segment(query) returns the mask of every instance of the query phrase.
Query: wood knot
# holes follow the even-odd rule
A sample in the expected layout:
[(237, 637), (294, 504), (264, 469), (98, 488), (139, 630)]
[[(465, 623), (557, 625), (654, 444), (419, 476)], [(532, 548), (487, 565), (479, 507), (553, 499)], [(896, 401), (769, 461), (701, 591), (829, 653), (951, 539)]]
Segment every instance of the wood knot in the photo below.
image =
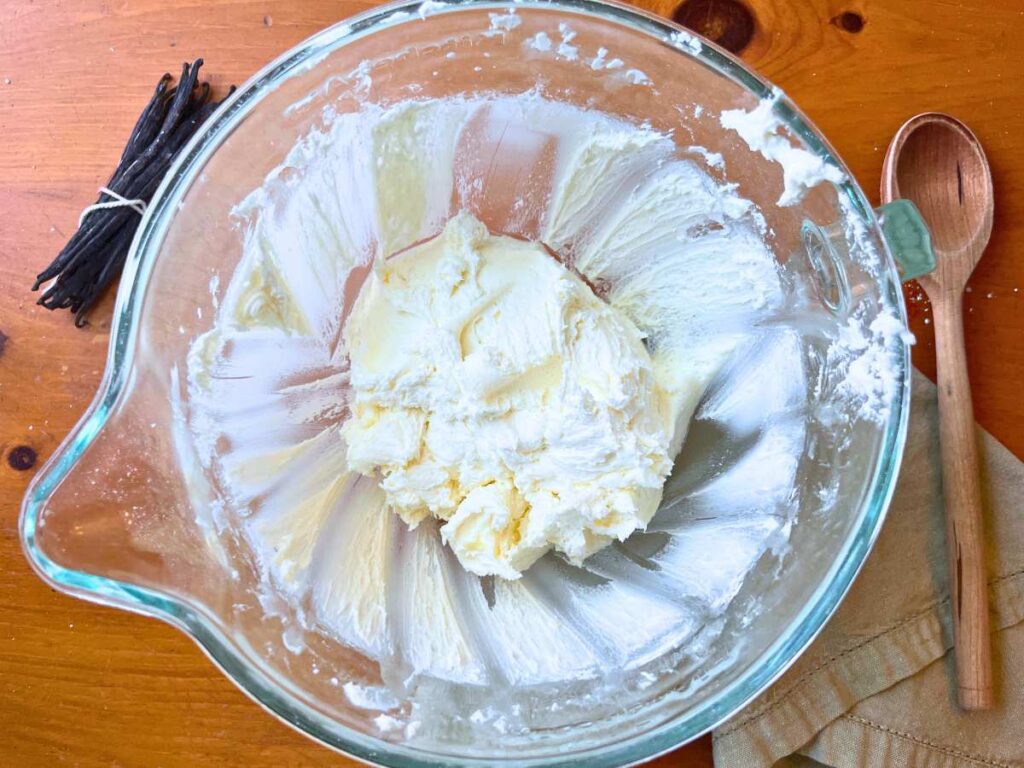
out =
[(832, 18), (831, 23), (847, 32), (854, 34), (859, 33), (864, 27), (866, 22), (861, 14), (850, 11), (846, 11)]
[(17, 471), (25, 471), (30, 469), (36, 464), (37, 458), (37, 454), (34, 449), (26, 445), (20, 445), (12, 449), (8, 455), (7, 460), (10, 467)]
[(733, 53), (739, 53), (751, 42), (756, 26), (754, 16), (748, 8), (738, 0), (687, 0), (673, 13), (673, 20)]

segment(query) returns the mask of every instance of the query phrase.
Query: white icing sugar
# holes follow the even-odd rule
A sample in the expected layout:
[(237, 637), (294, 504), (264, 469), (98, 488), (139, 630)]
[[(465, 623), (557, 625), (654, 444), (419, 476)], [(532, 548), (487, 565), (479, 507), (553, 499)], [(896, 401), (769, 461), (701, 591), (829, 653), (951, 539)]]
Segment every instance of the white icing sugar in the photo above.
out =
[(421, 19), (425, 19), (432, 14), (448, 7), (447, 3), (439, 2), (436, 0), (425, 0), (419, 4), (418, 14)]
[(700, 156), (708, 166), (716, 170), (725, 171), (725, 163), (724, 158), (721, 153), (713, 152), (701, 146), (690, 146), (686, 148), (687, 152)]
[(563, 22), (558, 24), (558, 29), (561, 40), (556, 50), (556, 55), (565, 59), (573, 61), (578, 58), (579, 50), (578, 46), (572, 45), (572, 41), (578, 36), (567, 23)]
[(839, 381), (838, 390), (843, 399), (856, 404), (856, 413), (858, 418), (883, 424), (889, 419), (889, 404), (894, 401), (897, 393), (899, 365), (897, 339), (906, 344), (914, 344), (914, 337), (894, 314), (885, 311), (865, 325), (864, 319), (856, 314), (850, 317), (845, 325), (841, 326), (837, 337), (828, 350), (829, 367)]
[(400, 704), (391, 691), (384, 687), (379, 686), (361, 685), (354, 682), (349, 682), (342, 685), (342, 689), (345, 695), (353, 705), (362, 709), (384, 711), (396, 708)]
[(694, 55), (699, 55), (702, 51), (702, 45), (699, 39), (694, 35), (686, 31), (680, 30), (669, 34), (669, 41), (673, 46), (686, 51)]
[(514, 8), (512, 8), (503, 13), (490, 13), (489, 18), (490, 22), (488, 30), (483, 35), (489, 37), (500, 35), (515, 29), (522, 24), (522, 20), (516, 13)]
[(551, 39), (546, 32), (542, 31), (538, 32), (527, 40), (526, 45), (534, 50), (542, 52), (547, 52), (551, 50), (553, 46)]
[(649, 76), (641, 70), (634, 68), (625, 71), (624, 76), (629, 82), (635, 85), (646, 85), (652, 82)]
[(774, 110), (777, 99), (764, 99), (752, 110), (735, 109), (723, 111), (719, 117), (723, 128), (736, 131), (751, 150), (759, 153), (768, 160), (778, 163), (782, 169), (784, 190), (778, 201), (778, 206), (793, 206), (800, 202), (807, 190), (823, 182), (840, 184), (847, 179), (841, 170), (810, 151), (796, 145), (788, 138), (779, 132), (783, 125)]

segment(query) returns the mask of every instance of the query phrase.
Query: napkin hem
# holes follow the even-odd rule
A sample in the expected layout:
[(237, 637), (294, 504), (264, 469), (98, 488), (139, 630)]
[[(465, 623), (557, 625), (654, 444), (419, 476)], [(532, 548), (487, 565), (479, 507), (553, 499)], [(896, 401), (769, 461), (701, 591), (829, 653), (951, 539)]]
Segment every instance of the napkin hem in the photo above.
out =
[[(860, 641), (822, 661), (816, 666), (803, 674), (783, 691), (774, 701), (766, 702), (760, 707), (745, 716), (741, 716), (717, 732), (718, 738), (725, 738), (735, 732), (768, 715), (776, 709), (786, 704), (790, 697), (799, 693), (801, 689), (818, 682), (821, 676), (839, 663), (844, 663), (850, 657), (896, 635), (902, 636), (908, 632), (924, 637), (926, 642), (932, 642), (936, 634), (941, 632), (941, 626), (936, 611), (944, 604), (949, 603), (949, 596), (930, 602), (927, 607), (885, 628), (877, 634)], [(944, 645), (941, 654), (945, 652)]]
[[(769, 765), (801, 748), (846, 714), (858, 703), (917, 673), (946, 654), (951, 646), (949, 600), (947, 596), (931, 602), (927, 608), (832, 656), (804, 674), (773, 701), (714, 734), (716, 763), (726, 765), (752, 764), (750, 757), (757, 754), (762, 760), (758, 764)], [(993, 630), (1005, 629), (1024, 620), (1024, 568), (989, 580)], [(864, 680), (864, 668), (880, 670), (878, 676)], [(999, 763), (980, 764), (1002, 767)], [(852, 750), (851, 756), (864, 753)]]
[(930, 768), (1019, 768), (1020, 763), (1006, 762), (998, 758), (965, 751), (924, 739), (856, 715), (845, 714), (832, 724), (828, 731), (820, 736), (814, 752), (814, 760), (823, 761), (834, 768), (864, 768), (867, 756), (884, 759), (889, 764), (897, 763), (906, 766), (926, 766)]

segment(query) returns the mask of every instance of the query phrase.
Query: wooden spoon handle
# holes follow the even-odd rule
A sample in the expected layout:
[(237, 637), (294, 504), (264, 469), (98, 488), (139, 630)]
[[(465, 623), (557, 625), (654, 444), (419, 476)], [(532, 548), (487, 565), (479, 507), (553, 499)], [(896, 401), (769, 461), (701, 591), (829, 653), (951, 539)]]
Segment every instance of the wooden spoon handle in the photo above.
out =
[(949, 558), (949, 588), (952, 600), (955, 652), (960, 706), (967, 710), (990, 709), (994, 702), (990, 645), (989, 615), (977, 442), (965, 355), (961, 294), (949, 292), (932, 303), (935, 322), (938, 394), (943, 486)]

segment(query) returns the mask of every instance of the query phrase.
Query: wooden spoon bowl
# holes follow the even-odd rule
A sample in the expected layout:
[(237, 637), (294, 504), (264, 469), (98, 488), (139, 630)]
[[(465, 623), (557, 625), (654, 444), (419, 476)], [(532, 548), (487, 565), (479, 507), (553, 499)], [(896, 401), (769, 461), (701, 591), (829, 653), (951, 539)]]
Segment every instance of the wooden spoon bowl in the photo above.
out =
[(962, 292), (991, 235), (993, 219), (994, 196), (989, 165), (977, 138), (964, 124), (952, 117), (941, 113), (925, 113), (912, 118), (903, 125), (892, 140), (885, 158), (882, 175), (882, 203), (901, 198), (910, 199), (916, 204), (930, 230), (936, 259), (936, 271), (918, 279), (934, 303), (936, 289)]

